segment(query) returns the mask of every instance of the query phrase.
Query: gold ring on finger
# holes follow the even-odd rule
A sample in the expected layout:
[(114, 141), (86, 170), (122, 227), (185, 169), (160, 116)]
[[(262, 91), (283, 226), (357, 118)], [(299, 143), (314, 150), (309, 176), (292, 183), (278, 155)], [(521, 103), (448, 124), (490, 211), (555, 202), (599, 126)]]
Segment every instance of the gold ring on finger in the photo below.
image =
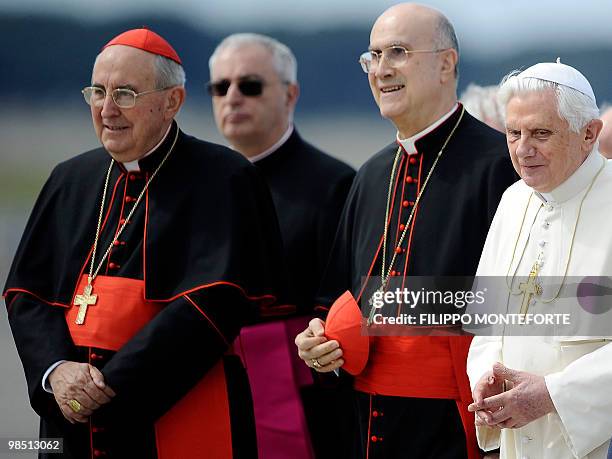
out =
[(76, 400), (75, 399), (71, 399), (68, 403), (68, 405), (74, 413), (79, 413), (82, 407), (80, 403)]
[(312, 364), (315, 369), (319, 369), (322, 368), (323, 365), (320, 363), (318, 359), (314, 358), (310, 360)]

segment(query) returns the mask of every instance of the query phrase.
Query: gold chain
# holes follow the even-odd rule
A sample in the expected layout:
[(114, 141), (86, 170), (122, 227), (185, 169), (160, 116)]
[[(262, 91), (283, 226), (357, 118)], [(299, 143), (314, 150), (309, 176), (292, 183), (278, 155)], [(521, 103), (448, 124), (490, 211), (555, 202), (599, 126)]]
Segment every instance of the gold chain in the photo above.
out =
[[(386, 252), (389, 222), (391, 196), (398, 162), (401, 155), (402, 147), (398, 147), (392, 168), (389, 185), (385, 215), (385, 219), (383, 237), (383, 251), (381, 269), (381, 286), (377, 291), (383, 291), (389, 278), (392, 268), (397, 256), (397, 249), (401, 248), (403, 242), (408, 231), (416, 209), (425, 190), (435, 168), (445, 148), (462, 120), (465, 110), (462, 105), (460, 116), (445, 141), (438, 153), (430, 169), (413, 205), (408, 219), (400, 238), (396, 249), (390, 262), (389, 267), (385, 277)], [(367, 322), (368, 326), (371, 325), (376, 308), (371, 307)]]
[[(606, 164), (604, 160), (602, 165), (591, 181), (580, 202), (576, 219), (574, 226), (568, 254), (562, 279), (560, 284), (554, 296), (550, 298), (539, 300), (542, 303), (547, 304), (553, 302), (559, 295), (566, 279), (570, 263), (578, 225), (584, 201), (590, 192), (596, 180), (603, 170)], [(511, 294), (518, 295), (522, 293), (520, 291), (517, 293), (512, 290), (512, 286), (521, 261), (525, 253), (529, 240), (529, 235), (522, 251), (521, 256), (513, 273), (510, 282), (508, 282), (508, 276), (510, 273), (513, 262), (525, 219), (531, 199), (534, 193), (532, 192), (527, 203), (517, 238), (515, 244), (512, 256), (505, 279), (506, 280), (506, 284)]]
[(140, 193), (131, 210), (115, 236), (111, 242), (108, 248), (100, 260), (94, 272), (94, 262), (99, 239), (106, 195), (111, 172), (115, 161), (112, 159), (106, 176), (98, 221), (92, 254), (88, 279), (88, 285), (91, 285), (102, 266), (104, 261), (109, 254), (114, 244), (118, 239), (126, 227), (135, 210), (141, 201), (151, 182), (157, 174), (175, 147), (178, 137), (179, 132), (178, 127), (172, 144), (169, 150), (151, 176), (147, 181), (143, 189)]
[(521, 222), (518, 235), (516, 239), (512, 254), (511, 260), (505, 278), (506, 284), (509, 290), (513, 295), (517, 295), (521, 294), (521, 291), (516, 292), (512, 290), (512, 284), (513, 284), (517, 269), (521, 262), (525, 253), (526, 247), (529, 240), (529, 235), (520, 257), (516, 268), (511, 279), (511, 282), (508, 282), (508, 276), (509, 276), (513, 261), (515, 257), (516, 251), (524, 223), (528, 210), (531, 201), (534, 194), (532, 191), (529, 196)]
[(392, 170), (390, 179), (387, 203), (385, 215), (385, 222), (383, 236), (383, 250), (381, 272), (381, 288), (384, 288), (390, 275), (394, 263), (397, 257), (397, 249), (401, 248), (404, 239), (407, 233), (417, 207), (430, 179), (435, 168), (445, 148), (455, 132), (463, 117), (465, 110), (462, 105), (461, 113), (457, 121), (438, 153), (433, 164), (428, 173), (421, 189), (418, 194), (410, 213), (409, 217), (399, 240), (396, 250), (395, 250), (387, 271), (385, 276), (385, 267), (389, 217), (390, 211), (390, 204), (397, 163), (401, 155), (402, 147), (400, 146), (397, 151)]

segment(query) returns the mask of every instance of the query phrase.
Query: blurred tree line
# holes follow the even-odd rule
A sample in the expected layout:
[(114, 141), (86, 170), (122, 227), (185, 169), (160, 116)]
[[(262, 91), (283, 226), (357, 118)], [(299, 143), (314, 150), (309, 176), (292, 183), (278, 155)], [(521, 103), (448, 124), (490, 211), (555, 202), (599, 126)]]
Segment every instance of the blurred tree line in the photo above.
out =
[[(0, 15), (0, 60), (2, 67), (0, 74), (0, 97), (7, 102), (50, 102), (80, 103), (80, 89), (88, 84), (94, 57), (105, 42), (124, 30), (145, 25), (165, 37), (173, 44), (183, 61), (187, 75), (189, 99), (205, 98), (204, 83), (209, 79), (208, 59), (214, 48), (225, 34), (207, 31), (205, 23), (200, 29), (178, 20), (155, 17), (130, 18), (121, 21), (80, 23), (69, 18), (34, 15)], [(302, 93), (299, 110), (305, 112), (351, 112), (373, 109), (373, 103), (366, 79), (357, 62), (358, 56), (368, 47), (369, 31), (367, 26), (310, 31), (272, 30), (265, 32), (290, 46), (298, 59), (298, 72)], [(564, 62), (579, 68), (592, 83), (599, 102), (612, 101), (612, 87), (609, 83), (612, 72), (612, 46), (588, 49), (568, 49), (564, 46), (541, 49), (534, 43), (533, 50), (499, 57), (485, 58), (465, 53), (461, 55), (459, 92), (471, 82), (485, 85), (498, 83), (502, 76), (512, 69), (529, 66), (539, 61), (552, 61), (559, 55)], [(229, 33), (249, 30), (230, 30)]]

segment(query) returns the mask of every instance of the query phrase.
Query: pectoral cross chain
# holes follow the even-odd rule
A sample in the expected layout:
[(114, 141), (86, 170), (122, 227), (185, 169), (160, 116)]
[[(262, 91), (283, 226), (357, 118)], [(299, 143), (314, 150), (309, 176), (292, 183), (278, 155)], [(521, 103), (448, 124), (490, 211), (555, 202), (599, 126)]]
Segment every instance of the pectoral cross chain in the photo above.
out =
[(529, 275), (527, 282), (519, 284), (519, 289), (523, 294), (523, 299), (521, 304), (520, 313), (524, 315), (527, 314), (532, 295), (540, 296), (542, 293), (542, 289), (541, 285), (537, 282), (537, 278), (539, 270), (539, 263), (536, 261), (533, 266)]
[(79, 310), (75, 322), (78, 325), (83, 325), (87, 311), (88, 306), (92, 306), (96, 304), (97, 300), (97, 295), (92, 295), (92, 290), (93, 288), (91, 284), (87, 284), (82, 295), (76, 295), (75, 299), (73, 304), (79, 306)]
[(375, 295), (384, 292), (384, 285), (380, 287), (379, 287), (371, 297), (368, 303), (370, 307), (370, 310), (367, 322), (368, 327), (372, 324), (373, 318), (378, 308), (374, 307), (374, 299)]

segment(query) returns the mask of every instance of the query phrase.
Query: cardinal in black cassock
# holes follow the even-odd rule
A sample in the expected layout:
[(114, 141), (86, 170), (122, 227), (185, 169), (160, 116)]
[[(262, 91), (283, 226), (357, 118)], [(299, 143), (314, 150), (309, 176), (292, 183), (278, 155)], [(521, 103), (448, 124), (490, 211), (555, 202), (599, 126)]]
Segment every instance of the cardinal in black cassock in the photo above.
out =
[[(397, 288), (410, 288), (412, 276), (458, 277), (474, 275), (487, 232), (502, 194), (516, 179), (502, 136), (465, 112), (460, 104), (423, 131), (408, 139), (392, 143), (369, 159), (357, 173), (345, 207), (319, 299), (320, 304), (329, 305), (348, 289), (364, 308), (364, 291), (372, 292), (380, 286), (386, 206), (390, 195), (386, 268), (395, 256), (390, 275)], [(360, 428), (360, 457), (381, 458), (420, 457), (453, 458), (479, 458), (475, 436), (473, 414), (467, 411), (471, 393), (465, 367), (470, 338), (466, 336), (370, 336), (369, 359), (364, 370), (355, 377), (354, 383)], [(431, 175), (418, 205), (417, 200), (431, 170)], [(397, 158), (395, 174), (390, 176)], [(440, 159), (432, 170), (441, 149)]]
[[(428, 458), (445, 459), (476, 459), (482, 456), (477, 448), (473, 414), (466, 410), (472, 399), (465, 366), (471, 337), (449, 336), (447, 328), (433, 330), (438, 336), (426, 335), (416, 327), (367, 323), (376, 291), (394, 294), (409, 288), (421, 292), (417, 277), (424, 276), (433, 284), (424, 293), (464, 293), (471, 288), (470, 277), (474, 275), (489, 227), (502, 194), (517, 178), (509, 158), (503, 136), (471, 116), (457, 101), (458, 43), (452, 24), (441, 12), (423, 5), (400, 3), (389, 8), (378, 17), (371, 30), (369, 48), (359, 59), (381, 114), (397, 127), (396, 141), (373, 156), (358, 171), (345, 205), (319, 299), (321, 305), (333, 305), (325, 323), (315, 318), (296, 339), (300, 357), (311, 367), (322, 373), (340, 368), (353, 375), (359, 426), (358, 457), (372, 459)], [(386, 317), (402, 317), (402, 309), (413, 305), (397, 299), (383, 306)], [(422, 311), (436, 314), (439, 304), (421, 301)], [(453, 284), (446, 289), (442, 278), (451, 278)], [(323, 335), (333, 343), (321, 343)]]
[[(41, 437), (63, 437), (65, 457), (175, 458), (180, 457), (250, 458), (257, 456), (248, 381), (238, 358), (231, 354), (231, 344), (243, 324), (255, 318), (260, 307), (270, 304), (282, 289), (282, 252), (273, 204), (268, 189), (252, 165), (235, 152), (185, 135), (173, 120), (157, 146), (136, 161), (112, 163), (108, 152), (100, 147), (57, 165), (42, 190), (25, 229), (4, 289), (11, 327), (25, 371), (32, 406), (41, 418)], [(84, 423), (68, 423), (49, 389), (49, 370), (63, 361), (85, 362), (100, 369), (106, 384), (117, 396), (93, 412)], [(169, 58), (180, 65), (179, 57), (165, 40), (147, 29), (136, 29), (118, 36), (106, 46), (122, 45)], [(86, 291), (90, 277), (92, 292)], [(71, 410), (83, 409), (71, 403)], [(105, 191), (104, 207), (99, 208)]]

